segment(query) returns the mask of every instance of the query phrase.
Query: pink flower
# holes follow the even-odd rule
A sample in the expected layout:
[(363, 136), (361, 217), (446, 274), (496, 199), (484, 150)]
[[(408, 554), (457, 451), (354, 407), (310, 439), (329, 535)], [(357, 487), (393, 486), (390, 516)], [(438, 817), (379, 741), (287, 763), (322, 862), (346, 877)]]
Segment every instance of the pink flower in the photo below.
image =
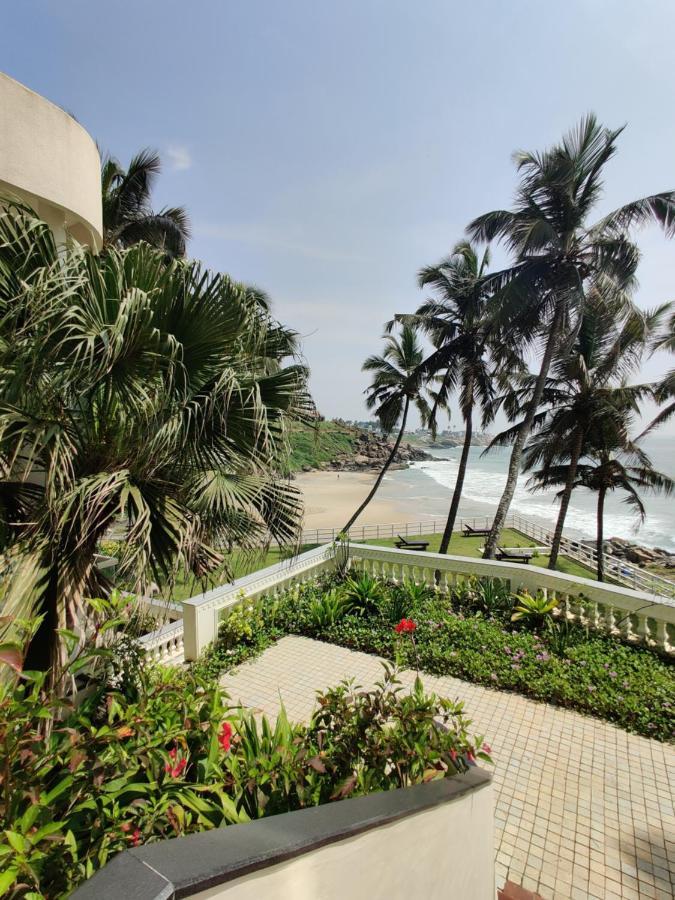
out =
[(452, 749), (450, 749), (449, 754), (453, 762), (455, 762), (457, 758), (458, 755), (456, 750)]
[(472, 751), (468, 751), (466, 755), (467, 762), (471, 765), (475, 764), (476, 760), (475, 756)]
[(489, 755), (492, 753), (492, 749), (488, 743), (483, 743), (482, 748), (483, 752), (484, 752)]

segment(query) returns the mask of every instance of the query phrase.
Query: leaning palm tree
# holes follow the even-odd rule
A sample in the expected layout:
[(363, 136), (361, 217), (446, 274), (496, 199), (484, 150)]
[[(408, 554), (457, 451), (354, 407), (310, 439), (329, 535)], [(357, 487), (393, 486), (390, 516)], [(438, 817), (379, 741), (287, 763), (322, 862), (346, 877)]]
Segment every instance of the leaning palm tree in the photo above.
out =
[[(639, 492), (643, 490), (671, 494), (675, 484), (668, 476), (653, 469), (648, 457), (629, 441), (624, 448), (607, 448), (597, 449), (587, 454), (588, 461), (583, 461), (578, 464), (573, 488), (582, 487), (597, 493), (597, 529), (596, 540), (597, 580), (602, 582), (604, 578), (604, 510), (607, 493), (625, 492), (624, 502), (636, 511), (641, 523), (646, 518), (646, 511)], [(532, 477), (541, 488), (568, 484), (568, 465), (550, 466)]]
[(371, 384), (367, 391), (367, 407), (374, 410), (384, 434), (389, 434), (398, 426), (398, 433), (390, 452), (373, 486), (364, 500), (351, 517), (342, 530), (346, 534), (375, 495), (398, 451), (406, 426), (411, 403), (416, 406), (423, 423), (429, 420), (430, 408), (424, 394), (427, 378), (420, 368), (424, 355), (415, 330), (411, 325), (403, 325), (400, 338), (390, 334), (384, 335), (385, 347), (383, 354), (367, 357), (362, 370), (374, 373)]
[(413, 315), (397, 314), (395, 321), (416, 326), (429, 335), (436, 349), (421, 364), (421, 370), (441, 382), (431, 416), (435, 422), (437, 403), (447, 406), (451, 394), (458, 394), (460, 411), (464, 425), (464, 440), (449, 512), (439, 548), (441, 555), (447, 552), (454, 528), (461, 498), (472, 440), (475, 412), (480, 411), (483, 428), (493, 420), (498, 389), (505, 390), (511, 376), (522, 368), (522, 362), (500, 338), (493, 318), (488, 313), (490, 294), (484, 277), (489, 265), (489, 250), (485, 250), (481, 257), (469, 242), (459, 242), (448, 257), (436, 265), (422, 269), (418, 277), (419, 287), (432, 289), (435, 297), (424, 302)]
[(603, 169), (616, 151), (616, 143), (622, 129), (612, 130), (601, 127), (593, 115), (587, 116), (561, 143), (541, 153), (519, 152), (515, 158), (521, 178), (513, 210), (498, 210), (479, 217), (468, 226), (468, 233), (475, 240), (503, 242), (515, 257), (512, 267), (487, 277), (496, 289), (497, 315), (510, 332), (509, 342), (527, 344), (538, 338), (543, 342), (543, 353), (527, 411), (512, 447), (506, 484), (486, 544), (485, 557), (492, 558), (516, 488), (522, 454), (543, 392), (550, 365), (563, 345), (571, 346), (582, 317), (589, 290), (609, 284), (613, 297), (623, 291), (628, 303), (634, 284), (639, 252), (630, 237), (630, 228), (657, 221), (670, 236), (675, 232), (675, 191), (663, 192), (629, 203), (592, 224), (588, 221), (601, 195)]
[(171, 257), (184, 256), (190, 232), (188, 216), (183, 207), (166, 207), (157, 212), (152, 211), (151, 194), (153, 185), (161, 169), (160, 159), (157, 153), (145, 148), (134, 156), (126, 169), (115, 159), (109, 156), (104, 158), (102, 165), (102, 202), (104, 246), (109, 247), (126, 248), (143, 240)]
[[(622, 320), (620, 309), (613, 309), (609, 298), (601, 298), (596, 295), (589, 297), (573, 349), (554, 361), (542, 395), (542, 404), (533, 424), (535, 432), (523, 451), (523, 471), (567, 464), (567, 481), (560, 495), (560, 506), (553, 537), (548, 567), (556, 569), (564, 525), (581, 457), (588, 446), (597, 446), (601, 435), (613, 431), (616, 440), (625, 443), (639, 409), (640, 402), (652, 393), (652, 385), (628, 385), (625, 380), (639, 365), (644, 350), (663, 313), (663, 308), (650, 313), (634, 309)], [(520, 398), (520, 415), (526, 410), (535, 377), (528, 374), (516, 396)], [(517, 436), (520, 422), (497, 437), (493, 444), (503, 444)]]
[(90, 624), (82, 611), (85, 598), (99, 596), (110, 587), (95, 565), (96, 546), (112, 526), (125, 532), (119, 574), (138, 593), (152, 580), (169, 582), (182, 570), (200, 577), (221, 567), (233, 546), (251, 549), (271, 541), (288, 542), (296, 538), (303, 510), (299, 490), (279, 476), (286, 463), (288, 423), (310, 412), (305, 369), (290, 358), (295, 336), (279, 325), (260, 304), (251, 304), (249, 290), (192, 262), (173, 260), (143, 243), (121, 252), (113, 248), (98, 257), (77, 246), (59, 252), (48, 229), (29, 210), (10, 206), (0, 211), (0, 519), (4, 615), (43, 617), (28, 651), (28, 668), (50, 668), (55, 679), (65, 654), (59, 635), (65, 627), (85, 636)]

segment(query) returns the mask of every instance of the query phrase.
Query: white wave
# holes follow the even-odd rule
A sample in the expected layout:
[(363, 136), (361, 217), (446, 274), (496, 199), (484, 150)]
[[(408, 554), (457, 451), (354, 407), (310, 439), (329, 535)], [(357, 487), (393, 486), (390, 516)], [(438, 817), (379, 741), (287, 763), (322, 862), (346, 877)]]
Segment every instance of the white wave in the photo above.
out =
[[(629, 512), (624, 513), (610, 508), (605, 511), (605, 533), (608, 537), (615, 536), (669, 548), (675, 547), (672, 523), (668, 518), (650, 512), (647, 521), (636, 534), (636, 516)], [(502, 495), (506, 481), (506, 472), (491, 470), (474, 464), (467, 468), (461, 500), (487, 504), (496, 507)], [(526, 489), (526, 478), (519, 476), (510, 511), (521, 513), (525, 517), (533, 517), (551, 523), (557, 515), (558, 505), (554, 491), (531, 493)], [(591, 500), (587, 509), (579, 502), (581, 495), (577, 492), (577, 501), (573, 493), (566, 519), (566, 530), (577, 532), (587, 538), (596, 537), (596, 514)], [(458, 470), (458, 460), (449, 459), (442, 462), (427, 461), (414, 464), (414, 468), (418, 469), (452, 494)]]

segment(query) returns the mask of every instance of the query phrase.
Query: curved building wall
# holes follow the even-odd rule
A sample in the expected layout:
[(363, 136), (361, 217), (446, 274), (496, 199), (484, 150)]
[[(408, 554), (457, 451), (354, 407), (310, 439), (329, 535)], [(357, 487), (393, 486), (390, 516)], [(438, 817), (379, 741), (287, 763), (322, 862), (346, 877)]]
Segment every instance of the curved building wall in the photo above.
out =
[(52, 228), (58, 240), (64, 240), (69, 236), (95, 249), (100, 248), (102, 241), (102, 220), (99, 154), (95, 142), (80, 124), (63, 110), (5, 74), (0, 73), (0, 197), (18, 199), (31, 205)]

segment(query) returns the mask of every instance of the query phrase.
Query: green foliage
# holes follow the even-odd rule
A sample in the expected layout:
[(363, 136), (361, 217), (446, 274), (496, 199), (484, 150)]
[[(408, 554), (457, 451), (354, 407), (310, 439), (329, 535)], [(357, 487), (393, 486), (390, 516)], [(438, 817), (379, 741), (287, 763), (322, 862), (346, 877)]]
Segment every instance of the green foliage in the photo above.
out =
[(355, 612), (361, 614), (373, 613), (377, 611), (385, 596), (385, 592), (382, 583), (368, 573), (364, 572), (347, 578), (344, 582), (344, 594)]
[[(468, 579), (450, 594), (429, 590), (425, 597), (417, 597), (414, 604), (406, 599), (404, 586), (380, 582), (384, 595), (379, 607), (367, 615), (348, 613), (335, 622), (321, 625), (311, 619), (310, 609), (320, 595), (336, 587), (335, 581), (325, 578), (317, 583), (302, 585), (279, 600), (262, 602), (261, 609), (269, 641), (288, 633), (305, 635), (386, 658), (405, 666), (438, 675), (449, 675), (503, 690), (512, 690), (536, 699), (572, 708), (615, 722), (627, 730), (666, 741), (675, 736), (675, 677), (672, 666), (650, 650), (635, 647), (546, 615), (541, 629), (533, 630), (530, 622), (509, 622), (513, 601), (497, 584), (484, 585), (477, 579)], [(417, 624), (413, 640), (397, 640), (393, 627), (402, 618), (412, 618)]]
[(542, 627), (551, 617), (553, 612), (557, 607), (559, 602), (556, 598), (548, 599), (542, 591), (533, 596), (526, 591), (521, 594), (517, 595), (515, 609), (511, 617), (513, 622), (520, 622), (534, 628)]
[[(64, 897), (124, 848), (379, 790), (387, 790), (461, 772), (478, 759), (490, 762), (481, 737), (469, 738), (462, 706), (425, 693), (418, 682), (411, 694), (404, 694), (390, 669), (377, 689), (364, 693), (346, 684), (318, 696), (318, 710), (308, 725), (293, 725), (282, 712), (274, 725), (247, 714), (233, 715), (216, 681), (204, 679), (198, 670), (136, 666), (137, 679), (131, 683), (115, 652), (106, 651), (108, 666), (102, 684), (76, 708), (49, 688), (45, 673), (27, 673), (0, 688), (0, 743), (3, 749), (0, 809), (0, 885), (3, 897), (36, 899)], [(235, 625), (238, 635), (251, 642), (247, 627)], [(88, 650), (79, 659), (87, 662)]]
[(338, 588), (333, 588), (312, 599), (309, 609), (309, 615), (313, 626), (319, 629), (334, 625), (354, 608), (354, 602), (346, 593)]

